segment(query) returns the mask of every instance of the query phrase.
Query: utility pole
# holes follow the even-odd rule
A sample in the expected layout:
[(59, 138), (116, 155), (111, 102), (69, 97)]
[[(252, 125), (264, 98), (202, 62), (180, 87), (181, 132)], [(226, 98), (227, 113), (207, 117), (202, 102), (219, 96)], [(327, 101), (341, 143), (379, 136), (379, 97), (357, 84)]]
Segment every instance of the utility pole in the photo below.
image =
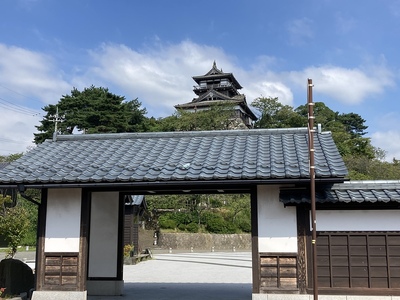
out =
[(308, 79), (307, 97), (308, 107), (308, 125), (309, 147), (310, 181), (311, 204), (312, 226), (312, 248), (313, 282), (313, 286), (314, 300), (318, 300), (318, 287), (317, 264), (317, 249), (316, 238), (316, 210), (315, 187), (315, 163), (314, 156), (315, 152), (314, 145), (314, 135), (315, 131), (314, 126), (314, 105), (312, 97), (312, 79)]
[(58, 112), (58, 107), (56, 107), (56, 114), (51, 116), (49, 117), (51, 117), (53, 122), (55, 123), (55, 127), (53, 135), (53, 141), (56, 141), (57, 137), (58, 126), (58, 122), (62, 122), (64, 117), (65, 116), (60, 116)]

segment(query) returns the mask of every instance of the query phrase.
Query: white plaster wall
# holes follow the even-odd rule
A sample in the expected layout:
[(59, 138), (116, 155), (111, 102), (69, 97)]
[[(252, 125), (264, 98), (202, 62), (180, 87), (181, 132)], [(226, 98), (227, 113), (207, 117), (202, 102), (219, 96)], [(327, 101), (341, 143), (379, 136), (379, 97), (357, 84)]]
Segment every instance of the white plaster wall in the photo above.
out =
[(118, 228), (119, 206), (119, 192), (92, 192), (91, 210), (91, 214), (89, 242), (89, 260), (88, 277), (117, 277), (118, 241)]
[(258, 186), (257, 192), (258, 216), (259, 252), (282, 252), (286, 253), (297, 252), (297, 232), (296, 209), (295, 207), (285, 207), (279, 200), (279, 186)]
[(81, 217), (81, 189), (49, 189), (48, 192), (46, 218), (45, 241), (44, 252), (79, 252), (80, 231)]
[[(317, 227), (316, 225), (317, 231), (400, 231), (400, 211), (396, 210), (322, 210), (324, 211), (318, 210), (316, 213)], [(310, 229), (312, 228), (310, 222)]]

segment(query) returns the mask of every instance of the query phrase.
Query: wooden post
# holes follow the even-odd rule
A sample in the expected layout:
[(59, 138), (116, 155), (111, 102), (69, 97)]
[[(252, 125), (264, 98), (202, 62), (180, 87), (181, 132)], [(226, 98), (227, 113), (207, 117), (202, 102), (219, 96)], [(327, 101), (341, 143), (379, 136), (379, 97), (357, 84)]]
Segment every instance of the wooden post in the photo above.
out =
[(252, 293), (260, 293), (260, 261), (259, 257), (258, 238), (258, 199), (257, 201), (258, 190), (254, 187), (251, 192), (251, 228), (252, 250)]
[(313, 284), (314, 300), (318, 300), (318, 288), (317, 265), (317, 256), (316, 233), (316, 210), (315, 187), (315, 166), (314, 155), (315, 151), (314, 146), (314, 132), (315, 134), (314, 125), (314, 118), (315, 120), (313, 109), (314, 104), (312, 98), (312, 89), (313, 85), (312, 83), (312, 79), (308, 79), (308, 91), (307, 95), (308, 101), (308, 121), (309, 143), (309, 149), (310, 171), (310, 183), (311, 203), (312, 225), (312, 244), (313, 278)]

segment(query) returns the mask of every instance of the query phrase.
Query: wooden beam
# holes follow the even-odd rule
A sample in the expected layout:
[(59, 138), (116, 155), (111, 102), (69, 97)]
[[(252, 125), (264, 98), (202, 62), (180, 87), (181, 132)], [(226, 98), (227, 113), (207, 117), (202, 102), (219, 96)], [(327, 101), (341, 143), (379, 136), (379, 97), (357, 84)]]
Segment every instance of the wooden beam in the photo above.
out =
[(250, 196), (251, 198), (251, 226), (252, 248), (252, 293), (260, 293), (260, 260), (259, 256), (258, 237), (258, 212), (257, 189), (256, 187), (252, 189)]

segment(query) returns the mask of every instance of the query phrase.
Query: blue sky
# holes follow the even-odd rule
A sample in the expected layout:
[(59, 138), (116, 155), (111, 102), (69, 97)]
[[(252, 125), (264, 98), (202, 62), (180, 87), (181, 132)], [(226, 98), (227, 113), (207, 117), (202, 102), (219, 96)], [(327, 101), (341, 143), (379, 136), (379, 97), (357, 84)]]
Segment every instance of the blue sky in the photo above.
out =
[(357, 113), (366, 119), (367, 131), (373, 145), (387, 151), (386, 159), (391, 161), (393, 157), (400, 158), (400, 54), (400, 0), (366, 0), (360, 1), (326, 0), (283, 1), (247, 0), (214, 1), (160, 0), (135, 1), (125, 0), (1, 0), (0, 5), (0, 110), (0, 155), (24, 152), (32, 147), (33, 134), (43, 115), (42, 107), (47, 104), (55, 104), (75, 87), (81, 90), (91, 85), (107, 87), (113, 93), (124, 96), (129, 100), (137, 98), (148, 111), (147, 117), (164, 117), (174, 113), (174, 105), (191, 101), (194, 97), (192, 76), (205, 74), (211, 67), (214, 60), (223, 71), (233, 73), (243, 87), (241, 91), (250, 103), (259, 96), (279, 97), (281, 102), (296, 107), (306, 103), (306, 78), (312, 78), (314, 85), (314, 101), (322, 101), (330, 108), (341, 113)]

